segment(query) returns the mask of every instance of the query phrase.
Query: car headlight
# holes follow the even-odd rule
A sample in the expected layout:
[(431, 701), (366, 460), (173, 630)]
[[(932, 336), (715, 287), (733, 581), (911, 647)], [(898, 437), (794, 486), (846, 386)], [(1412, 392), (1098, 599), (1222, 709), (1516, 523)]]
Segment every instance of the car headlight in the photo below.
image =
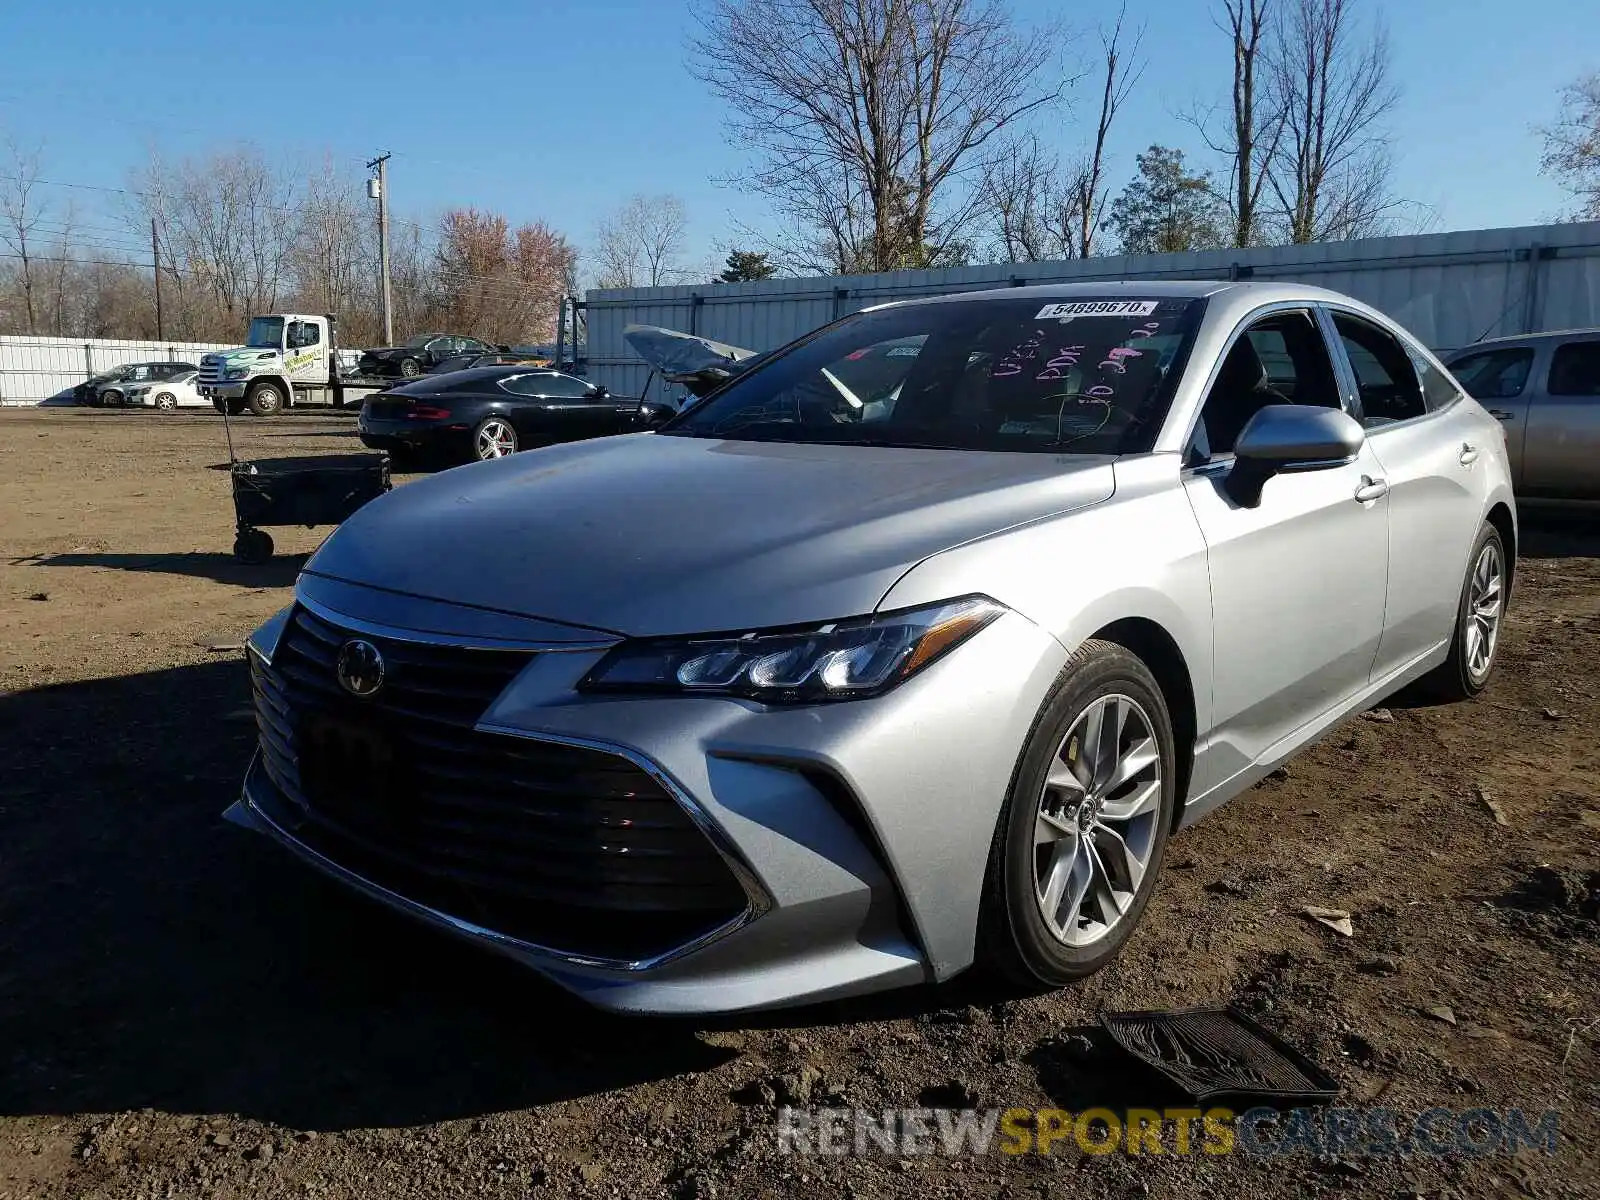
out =
[(920, 608), (831, 623), (804, 629), (627, 642), (613, 649), (578, 684), (581, 691), (735, 695), (773, 703), (810, 703), (871, 697), (895, 687), (992, 622), (1006, 609), (988, 597), (972, 596)]
[(249, 373), (249, 368), (243, 367), (228, 368), (224, 374), (224, 378), (228, 380), (238, 380), (246, 378)]

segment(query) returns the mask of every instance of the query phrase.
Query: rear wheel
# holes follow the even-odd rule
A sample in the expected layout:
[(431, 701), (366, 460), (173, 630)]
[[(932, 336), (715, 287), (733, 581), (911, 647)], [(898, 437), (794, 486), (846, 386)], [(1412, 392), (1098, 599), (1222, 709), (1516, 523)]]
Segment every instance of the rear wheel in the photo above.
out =
[(507, 420), (497, 417), (490, 417), (481, 422), (475, 429), (473, 437), (473, 449), (476, 460), (486, 461), (515, 453), (518, 448), (517, 435)]
[(980, 931), (980, 947), (1006, 977), (1029, 990), (1057, 987), (1098, 971), (1115, 957), (1135, 928), (1156, 886), (1177, 801), (1174, 740), (1167, 706), (1153, 675), (1137, 656), (1115, 643), (1090, 640), (1073, 655), (1034, 728), (1020, 760), (991, 851)]
[(112, 390), (100, 392), (99, 403), (103, 406), (121, 406), (123, 402), (123, 396), (121, 392)]
[(1510, 572), (1503, 540), (1494, 526), (1486, 524), (1475, 541), (1458, 603), (1458, 615), (1448, 659), (1422, 680), (1423, 688), (1437, 698), (1449, 702), (1473, 698), (1486, 687), (1493, 672), (1510, 580)]
[(245, 399), (245, 405), (254, 415), (262, 417), (276, 415), (281, 411), (284, 403), (284, 394), (277, 384), (269, 382), (260, 382), (250, 388)]

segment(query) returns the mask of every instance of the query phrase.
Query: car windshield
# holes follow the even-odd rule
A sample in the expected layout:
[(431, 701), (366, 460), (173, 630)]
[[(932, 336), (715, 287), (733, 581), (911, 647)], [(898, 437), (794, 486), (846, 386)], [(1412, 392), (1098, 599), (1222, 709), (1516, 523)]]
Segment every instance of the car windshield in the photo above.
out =
[(251, 320), (246, 341), (247, 346), (253, 348), (282, 349), (283, 343), (284, 318), (280, 317), (256, 317)]
[(430, 341), (433, 340), (434, 335), (420, 335), (409, 340), (402, 344), (402, 348), (411, 349), (420, 349), (425, 348)]
[(1147, 449), (1163, 419), (1205, 302), (1190, 298), (1095, 298), (1052, 301), (1032, 298), (949, 301), (891, 307), (854, 315), (824, 329), (682, 412), (661, 433), (723, 439), (1035, 452), (1118, 453)]

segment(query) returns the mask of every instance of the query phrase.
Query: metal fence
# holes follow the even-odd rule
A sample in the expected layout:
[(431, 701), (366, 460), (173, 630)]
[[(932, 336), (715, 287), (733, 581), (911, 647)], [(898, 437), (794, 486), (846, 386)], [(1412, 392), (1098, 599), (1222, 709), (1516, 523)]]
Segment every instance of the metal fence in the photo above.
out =
[(771, 280), (750, 283), (588, 291), (587, 296), (587, 376), (621, 395), (638, 394), (650, 372), (622, 339), (629, 323), (661, 325), (755, 350), (770, 349), (850, 311), (894, 299), (1003, 286), (1126, 279), (1243, 279), (1302, 282), (1347, 293), (1386, 312), (1439, 352), (1491, 336), (1600, 324), (1600, 223), (1593, 222), (1370, 239), (1351, 242), (957, 268), (861, 276)]
[(102, 339), (93, 340), (24, 336), (0, 336), (0, 405), (33, 405), (70, 393), (71, 389), (92, 375), (132, 361), (183, 361), (197, 364), (204, 353), (230, 348), (221, 344)]

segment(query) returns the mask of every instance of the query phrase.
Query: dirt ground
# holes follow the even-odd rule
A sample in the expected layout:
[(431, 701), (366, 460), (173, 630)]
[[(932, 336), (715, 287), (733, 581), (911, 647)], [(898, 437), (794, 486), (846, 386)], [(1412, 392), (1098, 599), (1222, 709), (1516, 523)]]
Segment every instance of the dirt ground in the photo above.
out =
[[(276, 532), (281, 556), (261, 568), (234, 564), (224, 434), (213, 414), (0, 410), (0, 1198), (718, 1196), (1600, 1196), (1600, 519), (1525, 522), (1522, 567), (1495, 683), (1476, 703), (1440, 709), (1398, 700), (1337, 730), (1310, 753), (1175, 841), (1158, 895), (1120, 962), (1084, 985), (1042, 998), (1010, 1000), (982, 979), (792, 1013), (714, 1022), (625, 1019), (592, 1013), (525, 972), (347, 896), (265, 842), (221, 822), (253, 747), (244, 667), (233, 645), (288, 598), (296, 566), (326, 531)], [(1169, 1100), (1093, 1032), (1100, 1010), (1235, 1002), (1335, 1074), (1345, 1104), (1559, 1111), (1557, 1153), (1429, 1158), (1090, 1155), (1065, 1142), (1050, 1156), (804, 1158), (779, 1155), (774, 1095), (866, 1106), (1158, 1107)], [(242, 455), (352, 449), (350, 417), (294, 413), (234, 424)], [(1355, 935), (1346, 939), (1300, 914), (1306, 904), (1349, 910)]]

